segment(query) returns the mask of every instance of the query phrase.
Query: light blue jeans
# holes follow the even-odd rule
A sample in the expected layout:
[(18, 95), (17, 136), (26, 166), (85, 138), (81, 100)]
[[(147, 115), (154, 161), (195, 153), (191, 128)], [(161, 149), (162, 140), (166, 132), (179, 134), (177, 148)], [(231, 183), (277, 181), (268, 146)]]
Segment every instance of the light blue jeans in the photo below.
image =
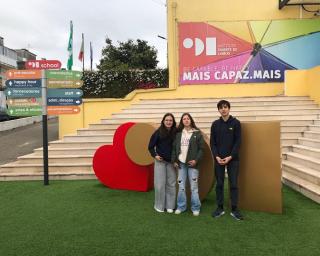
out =
[(191, 193), (191, 209), (193, 212), (196, 211), (200, 211), (201, 204), (200, 202), (198, 190), (198, 184), (199, 170), (197, 169), (192, 168), (186, 164), (184, 163), (180, 163), (180, 166), (178, 172), (178, 181), (179, 189), (177, 199), (177, 207), (181, 212), (186, 211), (187, 207), (186, 187), (186, 183), (187, 175), (189, 180)]

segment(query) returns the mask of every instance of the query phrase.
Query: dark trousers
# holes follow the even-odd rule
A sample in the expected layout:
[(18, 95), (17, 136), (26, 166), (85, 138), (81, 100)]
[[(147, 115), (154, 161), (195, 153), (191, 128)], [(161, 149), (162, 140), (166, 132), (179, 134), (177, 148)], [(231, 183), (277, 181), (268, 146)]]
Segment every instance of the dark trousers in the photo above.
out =
[(225, 166), (219, 165), (218, 163), (215, 163), (215, 167), (216, 187), (216, 196), (217, 204), (218, 206), (222, 206), (224, 202), (224, 185), (225, 171), (225, 167), (228, 168), (227, 169), (229, 184), (231, 199), (231, 204), (233, 208), (236, 208), (238, 203), (238, 187), (237, 183), (239, 170), (239, 161), (231, 161)]

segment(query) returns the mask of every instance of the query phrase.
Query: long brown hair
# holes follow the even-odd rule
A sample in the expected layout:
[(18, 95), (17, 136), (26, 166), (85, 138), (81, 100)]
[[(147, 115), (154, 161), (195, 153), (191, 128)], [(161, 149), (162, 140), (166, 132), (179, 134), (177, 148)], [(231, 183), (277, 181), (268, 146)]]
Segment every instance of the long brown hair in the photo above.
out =
[(199, 130), (195, 124), (195, 123), (191, 115), (189, 114), (191, 113), (183, 113), (181, 117), (180, 122), (178, 126), (177, 131), (180, 132), (184, 129), (183, 121), (183, 117), (186, 116), (188, 116), (191, 122), (191, 126), (194, 130), (195, 129)]
[[(162, 138), (169, 136), (173, 138), (174, 138), (177, 129), (176, 128), (176, 123), (175, 118), (172, 113), (166, 113), (163, 117), (161, 123), (161, 124), (158, 130), (159, 130), (160, 136)], [(165, 127), (164, 122), (165, 118), (169, 116), (172, 117), (173, 121), (173, 123), (171, 129), (169, 130)]]

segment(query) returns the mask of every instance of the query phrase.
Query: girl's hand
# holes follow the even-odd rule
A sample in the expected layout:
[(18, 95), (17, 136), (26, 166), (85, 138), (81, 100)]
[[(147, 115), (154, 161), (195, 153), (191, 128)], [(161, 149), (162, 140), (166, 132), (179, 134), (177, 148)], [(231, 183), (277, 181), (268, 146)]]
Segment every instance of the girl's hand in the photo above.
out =
[(175, 168), (177, 168), (178, 169), (179, 167), (178, 163), (174, 162), (174, 164), (173, 164)]
[(159, 161), (162, 161), (164, 159), (158, 155), (154, 157), (156, 158), (155, 159)]
[(189, 166), (194, 167), (196, 164), (196, 160), (190, 160), (188, 163)]

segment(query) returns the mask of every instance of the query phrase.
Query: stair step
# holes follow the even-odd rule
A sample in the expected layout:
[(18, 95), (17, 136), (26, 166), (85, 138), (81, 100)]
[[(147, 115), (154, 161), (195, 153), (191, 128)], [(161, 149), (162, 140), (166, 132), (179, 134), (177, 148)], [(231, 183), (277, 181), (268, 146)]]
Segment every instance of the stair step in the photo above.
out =
[[(9, 163), (1, 166), (0, 169), (0, 175), (3, 173), (18, 173), (22, 172), (35, 174), (33, 173), (42, 173), (43, 171), (43, 164), (20, 164), (16, 162), (12, 162), (14, 163)], [(54, 172), (54, 173), (58, 172), (63, 173), (67, 172), (71, 172), (78, 173), (76, 172), (88, 171), (86, 172), (92, 171), (92, 164), (86, 163), (87, 164), (69, 163), (65, 163), (61, 164), (58, 163), (54, 164), (49, 164), (49, 172)]]
[(113, 138), (115, 130), (116, 129), (87, 129), (83, 130), (77, 130), (77, 135), (83, 136), (88, 135), (95, 135), (97, 134), (105, 136), (112, 136)]
[(87, 141), (84, 143), (80, 141), (72, 141), (66, 142), (62, 141), (58, 141), (53, 143), (51, 141), (50, 144), (50, 148), (73, 148), (77, 147), (80, 148), (85, 147), (89, 147), (94, 148), (92, 147), (98, 148), (103, 145), (111, 145), (112, 143), (113, 142), (99, 141)]
[(317, 170), (320, 170), (320, 160), (317, 158), (312, 157), (297, 153), (293, 152), (287, 152), (286, 154), (285, 152), (286, 160), (287, 160), (297, 164), (299, 164), (303, 166)]
[(320, 125), (309, 125), (308, 128), (310, 131), (319, 132), (320, 132)]
[(320, 124), (320, 120), (314, 120), (314, 125), (315, 125), (319, 126)]
[[(53, 170), (49, 169), (49, 181), (52, 180), (82, 180), (97, 179), (95, 175), (92, 171), (76, 171), (78, 172), (70, 171), (64, 171), (63, 173), (59, 172), (51, 171)], [(23, 171), (18, 171), (16, 172), (0, 172), (0, 181), (6, 181), (25, 180), (43, 180), (43, 173), (35, 173)]]
[[(280, 116), (287, 115), (285, 116), (292, 115), (310, 115), (314, 114), (316, 115), (320, 113), (319, 109), (314, 109), (316, 110), (293, 110), (271, 111), (267, 111), (263, 110), (259, 111), (231, 111), (230, 114), (234, 116), (240, 117), (245, 116), (275, 116), (282, 115)], [(114, 114), (113, 113), (112, 118), (145, 118), (143, 117), (161, 119), (163, 116), (163, 112), (159, 113), (149, 112), (146, 111), (145, 113), (134, 113), (136, 114), (128, 113), (120, 113)], [(217, 111), (196, 112), (191, 109), (190, 114), (198, 118), (202, 117), (205, 118), (209, 117), (211, 121), (212, 117), (218, 118), (219, 116), (217, 112)], [(176, 117), (181, 117), (181, 115), (186, 111), (182, 110), (181, 111), (173, 112), (171, 113)]]
[(299, 144), (306, 146), (312, 147), (320, 149), (320, 140), (313, 139), (301, 137), (299, 138), (298, 139)]
[[(90, 164), (92, 163), (93, 155), (56, 155), (52, 156), (50, 154), (48, 158), (49, 164), (62, 164), (66, 163), (75, 162), (79, 164)], [(17, 163), (26, 164), (42, 164), (43, 162), (43, 156), (41, 155), (34, 154), (31, 154), (27, 155), (18, 157), (18, 159)]]
[[(49, 157), (59, 155), (66, 155), (64, 156), (73, 155), (81, 155), (79, 156), (88, 155), (92, 155), (92, 157), (97, 149), (96, 147), (72, 148), (55, 148), (49, 147), (48, 149), (48, 153)], [(37, 155), (43, 155), (43, 152), (42, 148), (39, 148), (34, 150), (34, 154)]]
[[(282, 116), (280, 112), (280, 115), (276, 115), (256, 116), (235, 116), (241, 121), (271, 121), (300, 120), (300, 121), (304, 120), (312, 122), (313, 120), (318, 118), (318, 115), (290, 116), (291, 115)], [(161, 121), (162, 117), (163, 116), (156, 118), (152, 117), (148, 117), (134, 118), (136, 117), (128, 118), (121, 118), (119, 117), (111, 119), (103, 119), (102, 118), (101, 123), (111, 125), (120, 125), (127, 122), (147, 122), (154, 123), (159, 121), (157, 120)], [(218, 116), (198, 117), (194, 117), (196, 123), (201, 122), (205, 122), (210, 123), (214, 120), (218, 118)]]
[[(272, 105), (268, 106), (240, 106), (232, 107), (232, 110), (236, 108), (236, 112), (249, 112), (272, 111), (314, 111), (317, 113), (320, 111), (316, 104), (312, 104), (298, 105), (288, 105), (276, 106)], [(139, 114), (158, 113), (163, 114), (165, 109), (158, 107), (160, 108), (126, 108), (121, 111), (121, 113), (126, 114)], [(192, 106), (192, 113), (200, 113), (204, 112), (209, 114), (217, 114), (218, 110), (210, 104), (210, 106)], [(171, 112), (174, 114), (178, 113), (181, 115), (184, 111), (185, 108), (190, 108), (190, 105), (186, 104), (184, 107), (178, 106), (170, 108)]]
[(311, 168), (306, 167), (302, 165), (291, 162), (292, 161), (283, 160), (282, 163), (282, 170), (285, 171), (312, 183), (320, 187), (320, 171), (315, 170)]
[[(224, 98), (229, 101), (233, 104), (233, 103), (237, 103), (246, 102), (244, 103), (253, 102), (261, 102), (265, 103), (270, 102), (274, 103), (277, 102), (294, 102), (296, 105), (297, 101), (306, 101), (310, 102), (311, 101), (309, 97), (305, 96), (289, 96), (291, 97), (285, 96), (267, 96), (263, 97), (244, 97)], [(140, 99), (139, 104), (157, 103), (162, 104), (172, 103), (176, 102), (185, 103), (210, 102), (217, 103), (222, 99), (220, 98), (186, 98), (166, 99), (162, 99), (158, 98), (160, 99)]]
[(320, 159), (320, 149), (315, 148), (302, 145), (293, 145), (292, 148), (293, 152), (301, 154), (312, 157), (318, 159)]
[(312, 183), (298, 177), (290, 173), (284, 171), (282, 174), (282, 178), (284, 183), (292, 188), (297, 191), (301, 193), (307, 197), (318, 203), (320, 203), (320, 187)]
[(315, 139), (320, 140), (320, 132), (310, 131), (305, 131), (303, 136), (306, 138)]
[(66, 142), (85, 142), (89, 141), (93, 142), (98, 141), (103, 141), (107, 143), (112, 143), (113, 139), (113, 135), (98, 134), (94, 134), (92, 135), (67, 135), (63, 137), (63, 141)]

